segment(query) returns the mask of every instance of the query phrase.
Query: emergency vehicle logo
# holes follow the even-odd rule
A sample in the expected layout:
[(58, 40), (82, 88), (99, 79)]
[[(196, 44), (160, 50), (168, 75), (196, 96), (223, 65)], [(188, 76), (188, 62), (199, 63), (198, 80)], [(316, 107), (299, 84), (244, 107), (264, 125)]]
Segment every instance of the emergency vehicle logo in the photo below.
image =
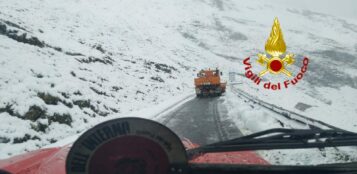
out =
[(306, 56), (302, 58), (302, 65), (299, 71), (295, 77), (292, 77), (294, 73), (290, 70), (293, 69), (290, 65), (294, 64), (296, 59), (294, 53), (286, 53), (286, 45), (284, 40), (282, 31), (280, 27), (280, 24), (277, 18), (275, 18), (270, 35), (265, 45), (265, 52), (268, 54), (262, 53), (257, 54), (257, 58), (256, 62), (266, 68), (257, 74), (253, 73), (252, 68), (250, 61), (250, 56), (242, 61), (245, 66), (245, 76), (253, 81), (256, 85), (260, 85), (262, 80), (261, 78), (267, 74), (277, 75), (282, 74), (289, 79), (282, 82), (274, 82), (268, 81), (266, 77), (263, 83), (263, 87), (266, 89), (276, 90), (280, 90), (285, 87), (286, 89), (291, 85), (295, 85), (303, 78), (304, 74), (307, 70), (309, 60)]
[(278, 74), (282, 73), (288, 76), (288, 77), (292, 76), (292, 73), (285, 68), (288, 65), (295, 63), (294, 54), (290, 53), (285, 55), (285, 57), (281, 59), (280, 57), (286, 52), (286, 46), (285, 42), (283, 38), (283, 34), (281, 30), (279, 22), (277, 18), (275, 18), (270, 35), (265, 45), (265, 51), (269, 54), (271, 58), (269, 58), (264, 54), (258, 54), (258, 58), (257, 62), (261, 65), (266, 67), (266, 69), (260, 72), (258, 76), (263, 76), (269, 72), (273, 74)]

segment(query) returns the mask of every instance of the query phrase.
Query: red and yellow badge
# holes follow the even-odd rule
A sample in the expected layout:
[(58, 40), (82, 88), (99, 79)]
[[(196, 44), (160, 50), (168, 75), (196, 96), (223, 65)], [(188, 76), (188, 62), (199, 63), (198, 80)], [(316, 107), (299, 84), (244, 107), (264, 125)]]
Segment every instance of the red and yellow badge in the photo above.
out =
[[(280, 74), (284, 74), (288, 77), (292, 77), (293, 73), (286, 68), (294, 63), (295, 63), (295, 55), (291, 53), (286, 53), (286, 46), (280, 24), (277, 18), (275, 18), (270, 35), (265, 45), (265, 50), (267, 54), (260, 54), (262, 53), (257, 54), (257, 62), (266, 68), (256, 75), (250, 70), (252, 66), (249, 62), (250, 57), (246, 58), (243, 62), (246, 66), (245, 68), (246, 72), (246, 77), (254, 81), (258, 86), (261, 81), (261, 77), (269, 73), (276, 75)], [(304, 57), (302, 62), (303, 66), (301, 67), (301, 71), (291, 80), (287, 80), (283, 82), (285, 87), (288, 88), (288, 85), (291, 84), (295, 85), (303, 76), (307, 69), (308, 63), (308, 58)], [(267, 89), (280, 90), (282, 85), (278, 82), (279, 83), (273, 84), (269, 81), (264, 83), (263, 87)]]
[(258, 54), (258, 58), (257, 62), (262, 65), (267, 67), (266, 68), (266, 69), (259, 73), (259, 76), (262, 76), (269, 72), (275, 74), (283, 73), (289, 77), (292, 75), (286, 68), (287, 65), (291, 65), (295, 62), (294, 55), (293, 53), (286, 54), (284, 58), (280, 58), (281, 55), (285, 54), (286, 50), (286, 46), (280, 26), (279, 22), (277, 18), (275, 18), (271, 33), (265, 45), (265, 51), (271, 56), (270, 60), (265, 54)]

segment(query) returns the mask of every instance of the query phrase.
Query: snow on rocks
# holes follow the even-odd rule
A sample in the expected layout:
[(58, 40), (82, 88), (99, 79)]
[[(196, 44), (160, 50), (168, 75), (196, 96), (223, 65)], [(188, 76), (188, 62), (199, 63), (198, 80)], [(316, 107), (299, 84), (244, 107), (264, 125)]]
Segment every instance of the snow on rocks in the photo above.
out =
[[(262, 1), (225, 1), (218, 4), (208, 0), (200, 1), (181, 0), (177, 1), (142, 0), (138, 1), (118, 1), (114, 0), (92, 1), (57, 0), (48, 1), (34, 0), (11, 0), (0, 3), (0, 158), (4, 158), (27, 151), (40, 148), (62, 139), (76, 135), (96, 124), (107, 119), (127, 116), (126, 114), (153, 107), (167, 100), (193, 91), (192, 79), (200, 68), (219, 67), (226, 75), (228, 70), (243, 72), (242, 59), (262, 51), (274, 17), (279, 16), (289, 52), (311, 55), (311, 66), (303, 80), (292, 92), (275, 95), (253, 89), (249, 82), (245, 83), (243, 89), (273, 103), (293, 110), (297, 103), (301, 102), (313, 106), (303, 111), (309, 116), (353, 130), (357, 128), (353, 121), (357, 112), (355, 108), (356, 89), (355, 80), (356, 68), (354, 63), (356, 44), (352, 38), (356, 38), (356, 22), (352, 20), (347, 21), (333, 16), (309, 11), (302, 8)], [(244, 125), (246, 133), (282, 125), (279, 121), (270, 117), (270, 113), (259, 109), (254, 112), (239, 108), (232, 106), (229, 113), (243, 112), (236, 119), (238, 125)], [(342, 51), (344, 59), (336, 58)], [(254, 123), (256, 119), (265, 122)], [(339, 65), (345, 68), (336, 69)], [(329, 78), (324, 77), (326, 72)]]

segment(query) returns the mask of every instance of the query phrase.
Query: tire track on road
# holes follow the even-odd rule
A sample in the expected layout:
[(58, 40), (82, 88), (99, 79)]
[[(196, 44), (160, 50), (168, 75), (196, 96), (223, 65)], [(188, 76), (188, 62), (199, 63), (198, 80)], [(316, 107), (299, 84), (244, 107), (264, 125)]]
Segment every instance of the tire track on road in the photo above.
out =
[(222, 119), (227, 110), (223, 107), (225, 107), (219, 97), (214, 98), (196, 98), (187, 102), (173, 111), (163, 116), (161, 120), (159, 120), (162, 124), (166, 125), (182, 138), (184, 137), (189, 139), (193, 142), (202, 145), (226, 140), (229, 138), (235, 138), (243, 135), (235, 125), (233, 121), (227, 118)]
[(214, 124), (215, 124), (218, 135), (219, 141), (229, 140), (228, 139), (227, 134), (223, 127), (222, 126), (221, 119), (220, 121), (220, 116), (218, 110), (218, 104), (215, 102), (212, 107), (212, 108), (214, 115), (213, 114)]

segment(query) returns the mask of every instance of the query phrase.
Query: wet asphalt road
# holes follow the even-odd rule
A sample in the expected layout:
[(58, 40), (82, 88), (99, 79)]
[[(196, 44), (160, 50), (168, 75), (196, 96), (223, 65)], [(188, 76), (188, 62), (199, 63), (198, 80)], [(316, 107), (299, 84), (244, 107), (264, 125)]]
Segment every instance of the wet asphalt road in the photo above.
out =
[(228, 118), (227, 113), (227, 109), (222, 103), (224, 102), (224, 98), (214, 97), (216, 98), (196, 98), (187, 102), (175, 110), (166, 115), (159, 121), (171, 129), (182, 138), (188, 138), (194, 143), (201, 145), (208, 144), (216, 142), (234, 138), (242, 136), (241, 132), (235, 125), (232, 120)]

